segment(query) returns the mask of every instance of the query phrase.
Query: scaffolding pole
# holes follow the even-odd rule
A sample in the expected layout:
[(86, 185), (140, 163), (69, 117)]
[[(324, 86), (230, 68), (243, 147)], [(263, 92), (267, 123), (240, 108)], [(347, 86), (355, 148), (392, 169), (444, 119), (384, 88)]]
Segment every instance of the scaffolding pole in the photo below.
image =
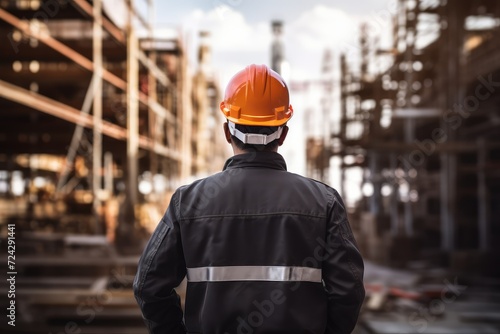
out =
[(132, 24), (130, 16), (127, 31), (127, 133), (128, 137), (127, 144), (127, 161), (128, 165), (127, 172), (127, 189), (129, 199), (132, 205), (136, 204), (138, 199), (138, 173), (139, 131), (138, 127), (139, 119), (138, 91), (137, 90), (139, 83), (138, 73), (139, 69), (137, 49), (138, 49), (138, 42), (136, 37), (134, 28)]
[(479, 241), (479, 249), (482, 251), (488, 251), (490, 247), (490, 222), (488, 213), (490, 212), (489, 204), (488, 191), (486, 176), (487, 148), (485, 137), (480, 137), (477, 141), (478, 151), (477, 158), (478, 175), (477, 173), (478, 181), (478, 219)]
[[(459, 102), (460, 67), (459, 58), (459, 48), (463, 34), (463, 21), (458, 6), (448, 5), (446, 14), (447, 26), (446, 34), (448, 46), (444, 52), (442, 60), (445, 72), (447, 80), (443, 80), (443, 90), (447, 92), (443, 108), (444, 112), (452, 109), (454, 104)], [(455, 250), (456, 220), (456, 215), (455, 211), (456, 205), (456, 177), (457, 157), (455, 153), (448, 152), (441, 154), (441, 178), (440, 191), (441, 199), (440, 203), (441, 217), (441, 248), (446, 251), (451, 251)], [(441, 124), (446, 133), (448, 141), (454, 141), (456, 136), (454, 131), (448, 123), (443, 120)]]
[(101, 230), (100, 217), (99, 213), (101, 205), (100, 193), (102, 186), (102, 85), (102, 72), (103, 68), (102, 45), (102, 5), (101, 0), (94, 0), (93, 5), (94, 22), (93, 23), (93, 63), (95, 79), (93, 86), (93, 120), (94, 124), (93, 133), (93, 164), (92, 168), (93, 172), (92, 177), (93, 207), (95, 216), (97, 217), (96, 222), (95, 233), (100, 234)]

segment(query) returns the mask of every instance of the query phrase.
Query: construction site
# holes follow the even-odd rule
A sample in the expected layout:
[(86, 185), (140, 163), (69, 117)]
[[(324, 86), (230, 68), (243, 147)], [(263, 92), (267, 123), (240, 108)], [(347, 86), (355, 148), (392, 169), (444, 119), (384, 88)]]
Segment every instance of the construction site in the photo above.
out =
[[(336, 129), (326, 141), (318, 141), (311, 161), (315, 170), (327, 170), (331, 157), (337, 157), (341, 162), (341, 193), (345, 195), (350, 172), (357, 170), (362, 176), (363, 196), (351, 210), (351, 224), (366, 261), (399, 269), (403, 271), (366, 270), (365, 285), (368, 295), (363, 328), (373, 333), (498, 333), (500, 326), (500, 286), (498, 261), (500, 230), (500, 40), (500, 3), (496, 1), (402, 1), (398, 3), (392, 19), (392, 48), (382, 49), (368, 24), (360, 26), (360, 66), (351, 65), (347, 54), (340, 55), (340, 117)], [(455, 288), (450, 288), (445, 282), (454, 282)]]
[[(223, 92), (211, 63), (210, 31), (200, 31), (195, 63), (189, 60), (187, 44), (180, 33), (174, 38), (158, 38), (154, 30), (155, 3), (151, 0), (106, 1), (102, 0), (0, 0), (0, 238), (6, 273), (16, 273), (16, 327), (8, 324), (9, 316), (0, 323), (1, 333), (148, 333), (131, 289), (141, 251), (167, 208), (172, 193), (182, 184), (220, 171), (231, 153), (220, 129), (224, 119), (218, 108)], [(325, 93), (321, 102), (324, 128), (323, 135), (304, 137), (307, 175), (327, 183), (330, 171), (339, 161), (340, 184), (335, 186), (343, 196), (350, 191), (352, 173), (361, 175), (362, 196), (349, 208), (351, 226), (365, 261), (365, 287), (367, 294), (355, 333), (500, 333), (500, 86), (500, 2), (496, 0), (397, 0), (392, 15), (392, 48), (381, 48), (368, 22), (360, 27), (358, 62), (352, 62), (352, 54), (325, 54), (323, 68), (328, 78), (337, 62), (340, 80), (320, 83)], [(271, 67), (279, 72), (285, 55), (281, 34), (286, 23), (274, 20), (269, 26), (275, 37), (269, 48)], [(9, 276), (2, 278), (0, 308), (9, 310)], [(11, 264), (7, 259), (7, 245), (15, 235), (16, 255)], [(291, 96), (304, 83), (290, 82)], [(339, 118), (330, 116), (331, 105), (338, 105)], [(147, 7), (147, 18), (137, 6)]]

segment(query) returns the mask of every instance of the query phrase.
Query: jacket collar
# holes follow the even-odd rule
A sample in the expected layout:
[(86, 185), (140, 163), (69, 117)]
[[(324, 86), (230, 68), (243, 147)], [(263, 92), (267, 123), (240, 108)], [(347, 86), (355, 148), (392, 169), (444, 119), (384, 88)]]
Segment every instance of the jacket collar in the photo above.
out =
[(266, 168), (282, 170), (286, 171), (287, 167), (284, 159), (279, 153), (273, 152), (250, 152), (252, 153), (247, 153), (235, 155), (227, 160), (224, 166), (223, 170), (237, 168)]

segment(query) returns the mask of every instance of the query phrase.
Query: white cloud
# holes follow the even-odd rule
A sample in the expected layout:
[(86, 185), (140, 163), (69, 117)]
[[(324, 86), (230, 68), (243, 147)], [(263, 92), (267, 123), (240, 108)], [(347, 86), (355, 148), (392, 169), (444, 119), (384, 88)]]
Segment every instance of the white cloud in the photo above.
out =
[(357, 35), (357, 23), (345, 13), (337, 9), (323, 5), (317, 5), (304, 13), (296, 20), (285, 25), (286, 35), (285, 43), (288, 47), (286, 53), (292, 67), (292, 77), (296, 80), (302, 80), (316, 78), (320, 75), (322, 58), (326, 49), (332, 50), (337, 55), (341, 52), (347, 52), (353, 46), (353, 41)]
[(183, 19), (184, 25), (184, 30), (189, 34), (191, 61), (196, 60), (196, 48), (199, 41), (198, 32), (204, 30), (210, 32), (210, 36), (209, 41), (212, 48), (212, 54), (213, 64), (219, 74), (222, 88), (235, 73), (251, 63), (268, 63), (268, 54), (271, 41), (271, 33), (269, 23), (261, 23), (254, 25), (250, 25), (245, 19), (243, 14), (226, 5), (220, 5), (205, 13), (199, 9), (192, 12)]
[[(197, 33), (201, 30), (211, 31), (210, 43), (213, 51), (213, 65), (220, 74), (221, 86), (224, 86), (234, 73), (250, 63), (269, 63), (272, 37), (270, 22), (260, 22), (256, 24), (250, 24), (245, 18), (244, 13), (238, 12), (234, 6), (220, 5), (206, 12), (199, 9), (194, 10), (183, 19), (184, 29), (188, 33), (191, 47), (191, 61), (196, 60), (196, 52), (195, 48), (198, 43)], [(317, 5), (302, 13), (295, 21), (284, 22), (284, 35), (285, 55), (291, 66), (292, 80), (304, 80), (318, 77), (320, 72), (323, 53), (327, 48), (337, 53), (344, 52), (351, 52), (357, 50), (357, 38), (358, 20), (354, 19), (341, 10), (324, 5)]]
[(312, 48), (316, 51), (322, 51), (326, 46), (331, 47), (339, 47), (342, 43), (350, 40), (355, 32), (356, 28), (355, 23), (347, 14), (337, 9), (323, 5), (317, 5), (310, 10), (305, 12), (295, 21), (290, 23), (290, 28), (291, 32), (299, 37), (299, 42), (304, 44), (300, 46)]
[[(211, 35), (209, 39), (213, 54), (212, 59), (215, 72), (219, 75), (221, 88), (224, 89), (228, 81), (235, 73), (251, 63), (269, 63), (272, 38), (271, 23), (267, 21), (254, 24), (250, 24), (242, 13), (231, 7), (224, 5), (220, 5), (208, 11), (194, 10), (182, 20), (184, 23), (183, 30), (189, 33), (191, 64), (196, 64), (198, 37), (198, 32), (202, 30), (210, 31)], [(324, 50), (329, 49), (333, 51), (336, 58), (341, 52), (357, 53), (357, 46), (359, 22), (342, 11), (325, 5), (317, 5), (304, 12), (295, 20), (284, 22), (284, 36), (285, 56), (291, 67), (291, 81), (314, 80), (320, 77)], [(290, 124), (291, 128), (290, 135), (282, 150), (289, 164), (290, 170), (303, 174), (305, 170), (305, 136), (307, 131), (304, 127), (305, 117), (316, 118), (311, 114), (305, 115), (305, 110), (318, 112), (317, 100), (308, 95), (295, 94), (292, 98), (296, 113)]]

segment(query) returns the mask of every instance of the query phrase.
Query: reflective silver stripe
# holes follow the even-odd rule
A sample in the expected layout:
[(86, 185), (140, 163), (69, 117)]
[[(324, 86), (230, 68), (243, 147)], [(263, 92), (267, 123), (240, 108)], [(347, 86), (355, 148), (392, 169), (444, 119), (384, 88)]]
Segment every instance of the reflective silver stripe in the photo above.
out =
[(295, 281), (320, 282), (322, 281), (321, 269), (317, 268), (301, 267), (273, 266), (221, 266), (217, 267), (207, 267), (187, 268), (187, 279), (191, 282), (210, 282), (233, 281)]

